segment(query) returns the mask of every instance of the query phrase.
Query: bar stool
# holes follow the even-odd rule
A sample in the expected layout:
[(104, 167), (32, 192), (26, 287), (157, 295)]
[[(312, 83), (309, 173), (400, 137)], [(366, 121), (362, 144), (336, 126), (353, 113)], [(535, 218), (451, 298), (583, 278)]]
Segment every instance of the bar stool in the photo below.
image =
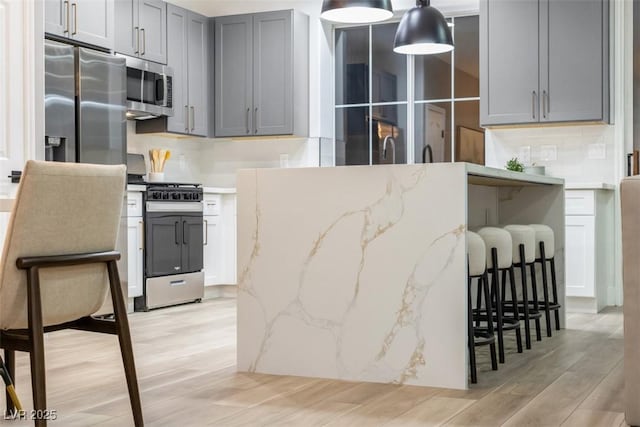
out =
[(504, 331), (514, 330), (516, 335), (517, 349), (518, 353), (522, 353), (522, 346), (520, 322), (517, 300), (517, 294), (515, 291), (515, 281), (511, 281), (512, 297), (512, 305), (516, 308), (512, 312), (513, 316), (507, 317), (503, 316), (504, 295), (501, 290), (499, 273), (512, 268), (513, 264), (512, 251), (512, 240), (510, 234), (506, 231), (500, 228), (494, 227), (483, 227), (477, 230), (478, 235), (483, 239), (486, 248), (488, 249), (486, 259), (487, 269), (491, 274), (492, 278), (491, 283), (491, 297), (496, 316), (496, 327), (498, 340), (499, 358), (500, 363), (505, 363), (504, 342)]
[[(468, 341), (471, 376), (471, 383), (477, 383), (477, 367), (476, 362), (475, 347), (479, 346), (490, 345), (490, 350), (491, 364), (494, 371), (498, 369), (496, 357), (496, 350), (494, 329), (493, 324), (491, 302), (488, 284), (488, 279), (486, 267), (486, 250), (484, 242), (478, 234), (471, 232), (467, 232), (468, 258)], [(487, 313), (487, 323), (486, 328), (475, 327), (472, 302), (472, 279), (477, 279), (478, 285), (477, 294), (484, 293), (485, 299), (485, 305)], [(478, 305), (478, 309), (482, 308)]]
[[(536, 341), (542, 341), (540, 321), (541, 315), (539, 309), (535, 271), (535, 232), (531, 227), (523, 225), (507, 225), (502, 228), (511, 235), (512, 243), (513, 268), (520, 268), (521, 276), (522, 293), (523, 299), (516, 304), (513, 301), (509, 310), (515, 311), (517, 305), (521, 305), (524, 313), (526, 349), (531, 349), (530, 326), (530, 321), (534, 319), (536, 330)], [(532, 296), (532, 301), (529, 300), (526, 267), (530, 267), (531, 274)], [(512, 267), (509, 277), (511, 284), (515, 281)]]
[[(546, 318), (547, 336), (551, 338), (552, 334), (550, 311), (554, 311), (556, 329), (560, 331), (560, 320), (559, 311), (561, 307), (559, 303), (558, 296), (555, 269), (555, 261), (554, 257), (555, 249), (555, 238), (553, 230), (549, 226), (542, 224), (529, 224), (535, 233), (536, 253), (536, 258), (535, 262), (541, 264), (543, 285), (544, 301), (544, 306)], [(549, 296), (546, 263), (549, 260), (551, 271), (551, 279), (553, 300), (549, 302)]]

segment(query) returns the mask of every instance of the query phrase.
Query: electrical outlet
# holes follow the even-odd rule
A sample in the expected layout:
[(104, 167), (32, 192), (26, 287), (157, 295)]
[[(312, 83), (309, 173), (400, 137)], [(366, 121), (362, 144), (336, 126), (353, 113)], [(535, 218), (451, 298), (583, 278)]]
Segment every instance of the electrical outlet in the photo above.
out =
[(593, 144), (589, 144), (588, 147), (588, 159), (606, 159), (606, 148), (605, 144), (599, 143), (595, 143)]
[(280, 167), (283, 168), (288, 168), (289, 166), (289, 158), (288, 154), (280, 154), (279, 159), (280, 157)]
[(557, 146), (555, 145), (544, 145), (540, 147), (540, 156), (539, 156), (541, 161), (553, 161), (557, 160)]
[(531, 163), (531, 146), (521, 146), (520, 148), (519, 146), (518, 156), (517, 156), (520, 162), (526, 165)]

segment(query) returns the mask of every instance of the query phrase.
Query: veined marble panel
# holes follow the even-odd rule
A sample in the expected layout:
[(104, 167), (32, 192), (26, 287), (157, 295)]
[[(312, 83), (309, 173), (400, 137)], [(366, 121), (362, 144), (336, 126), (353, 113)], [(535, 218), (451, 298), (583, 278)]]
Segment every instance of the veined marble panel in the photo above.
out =
[(301, 169), (269, 169), (240, 171), (238, 179), (238, 369), (242, 371), (319, 377), (349, 380), (462, 388), (467, 386), (466, 315), (466, 199), (467, 177), (464, 163), (436, 165), (403, 165)]

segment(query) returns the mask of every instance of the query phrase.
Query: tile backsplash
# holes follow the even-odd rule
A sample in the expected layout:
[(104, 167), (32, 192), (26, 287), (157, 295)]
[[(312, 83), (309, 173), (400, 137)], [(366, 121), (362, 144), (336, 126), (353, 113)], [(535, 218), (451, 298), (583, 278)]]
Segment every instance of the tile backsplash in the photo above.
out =
[(486, 166), (504, 168), (507, 161), (516, 156), (526, 165), (534, 164), (546, 167), (547, 175), (563, 178), (568, 182), (598, 182), (615, 183), (614, 160), (614, 127), (609, 125), (579, 125), (571, 126), (535, 127), (500, 129), (486, 129), (485, 138)]
[(127, 129), (127, 138), (128, 152), (144, 154), (147, 161), (147, 167), (149, 171), (148, 151), (153, 148), (163, 148), (171, 150), (171, 157), (167, 162), (165, 168), (165, 181), (195, 182), (212, 187), (236, 187), (236, 170), (246, 168), (310, 167), (319, 165), (319, 145), (318, 138), (306, 138), (284, 137), (257, 139), (253, 138), (240, 140), (197, 138), (167, 134), (135, 134), (135, 122), (129, 121)]

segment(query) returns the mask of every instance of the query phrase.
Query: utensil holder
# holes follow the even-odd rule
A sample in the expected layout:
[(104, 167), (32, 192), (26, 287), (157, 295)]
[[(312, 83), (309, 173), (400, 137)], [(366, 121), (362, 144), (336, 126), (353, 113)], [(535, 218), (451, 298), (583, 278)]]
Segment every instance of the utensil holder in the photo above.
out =
[(149, 172), (149, 178), (148, 176), (149, 182), (164, 182), (165, 178), (164, 172)]

